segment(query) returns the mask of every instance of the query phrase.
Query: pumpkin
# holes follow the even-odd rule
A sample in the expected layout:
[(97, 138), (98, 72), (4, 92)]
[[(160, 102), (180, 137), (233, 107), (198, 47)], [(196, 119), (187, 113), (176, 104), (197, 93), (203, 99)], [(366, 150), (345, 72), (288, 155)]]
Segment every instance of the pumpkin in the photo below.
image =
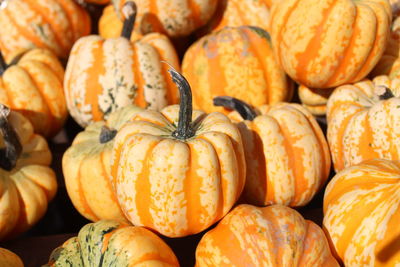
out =
[(95, 121), (106, 119), (114, 110), (133, 103), (140, 107), (158, 110), (169, 104), (178, 103), (178, 90), (167, 73), (168, 65), (160, 61), (166, 61), (174, 67), (179, 68), (179, 61), (173, 46), (167, 37), (156, 33), (147, 35), (138, 41), (133, 43), (129, 41), (136, 13), (136, 5), (132, 2), (128, 2), (125, 9), (130, 15), (125, 21), (121, 37), (108, 39), (95, 35), (84, 37), (78, 40), (73, 47), (66, 69), (64, 88), (68, 109), (72, 117), (83, 127)]
[(387, 75), (392, 79), (396, 78), (400, 78), (400, 57), (399, 59), (400, 53), (400, 17), (398, 17), (392, 22), (391, 33), (388, 42), (387, 47), (383, 55), (375, 67), (371, 72), (369, 76), (373, 78), (380, 75)]
[(268, 31), (269, 24), (270, 0), (262, 0), (258, 1), (250, 0), (222, 0), (218, 2), (217, 9), (212, 19), (202, 31), (208, 33), (206, 32), (216, 31), (220, 30), (226, 26), (235, 27), (246, 25), (256, 26)]
[(180, 237), (198, 233), (204, 230), (222, 218), (230, 210), (241, 194), (245, 182), (246, 168), (242, 140), (238, 129), (226, 116), (220, 113), (206, 114), (199, 110), (192, 111), (191, 90), (186, 79), (173, 69), (169, 70), (174, 80), (179, 86), (181, 102), (180, 106), (174, 105), (166, 107), (159, 112), (148, 110), (136, 114), (129, 123), (125, 124), (116, 135), (113, 148), (111, 162), (111, 177), (113, 186), (122, 209), (129, 221), (135, 225), (147, 227), (169, 237)]
[(279, 204), (291, 206), (303, 206), (307, 204), (324, 184), (329, 175), (331, 161), (327, 142), (317, 122), (310, 112), (298, 104), (282, 103), (270, 106), (259, 107), (258, 114), (247, 103), (231, 97), (218, 97), (213, 99), (215, 105), (221, 106), (238, 111), (228, 114), (229, 118), (238, 125), (243, 141), (247, 168), (246, 184), (244, 190), (244, 197), (247, 202), (258, 206), (262, 205)]
[(348, 83), (353, 83), (361, 80), (371, 71), (381, 57), (385, 49), (390, 30), (392, 15), (390, 4), (387, 0), (347, 0), (343, 1), (327, 0), (283, 0), (275, 3), (272, 7), (270, 18), (270, 26), (272, 41), (277, 60), (292, 79), (299, 83), (311, 88), (332, 88)]
[(368, 159), (379, 158), (394, 160), (400, 160), (400, 130), (399, 126), (400, 120), (400, 79), (391, 80), (386, 76), (379, 76), (372, 80), (364, 80), (355, 84), (344, 85), (336, 88), (330, 97), (327, 104), (327, 135), (335, 170), (339, 171), (346, 167), (352, 166)]
[(397, 17), (400, 13), (400, 1), (398, 0), (389, 0), (389, 1), (391, 5), (393, 16), (394, 18), (398, 18)]
[(9, 65), (6, 64), (0, 53), (0, 103), (7, 105), (12, 109), (18, 111), (28, 118), (33, 125), (35, 132), (47, 137), (51, 137), (57, 134), (63, 126), (68, 114), (63, 88), (64, 70), (61, 64), (53, 53), (49, 50), (36, 48), (28, 51)]
[(112, 113), (107, 121), (101, 121), (95, 122), (86, 127), (86, 129), (78, 134), (73, 141), (71, 146), (65, 152), (62, 159), (62, 167), (68, 194), (73, 204), (82, 216), (92, 221), (97, 221), (103, 219), (110, 219), (124, 222), (125, 218), (120, 208), (111, 186), (109, 178), (110, 174), (110, 161), (114, 138), (116, 133), (122, 126), (126, 122), (136, 113), (142, 110), (134, 105), (128, 105)]
[(72, 0), (5, 0), (1, 2), (0, 15), (0, 49), (3, 53), (7, 61), (11, 59), (22, 51), (36, 47), (49, 49), (58, 56), (66, 59), (73, 44), (79, 37), (86, 35), (90, 33), (90, 18), (87, 12)]
[(194, 107), (209, 112), (217, 111), (226, 112), (223, 108), (215, 107), (212, 100), (215, 97), (228, 94), (233, 97), (239, 98), (253, 106), (260, 106), (264, 104), (272, 104), (283, 101), (290, 100), (293, 89), (293, 84), (287, 77), (284, 71), (274, 59), (272, 48), (268, 33), (260, 28), (251, 26), (241, 26), (239, 27), (227, 27), (218, 32), (205, 36), (194, 43), (187, 51), (184, 56), (182, 64), (182, 72), (192, 86), (197, 89), (193, 92), (193, 97)]
[(178, 260), (172, 251), (164, 241), (155, 234), (145, 228), (123, 224), (109, 220), (102, 220), (95, 223), (90, 223), (81, 228), (77, 236), (69, 239), (51, 253), (49, 263), (43, 267), (69, 266), (80, 267), (90, 266), (94, 267), (107, 266), (111, 266), (126, 267), (130, 266), (167, 267), (179, 266)]
[(313, 115), (318, 116), (325, 116), (326, 114), (326, 105), (329, 97), (332, 93), (334, 89), (335, 88), (329, 89), (319, 89), (309, 88), (301, 84), (298, 88), (298, 95), (301, 102), (303, 106), (305, 106)]
[(340, 266), (332, 255), (326, 238), (321, 228), (311, 221), (304, 219), (296, 210), (280, 205), (274, 205), (262, 208), (244, 204), (236, 207), (218, 223), (218, 225), (203, 236), (196, 249), (196, 267), (215, 266), (221, 267), (228, 266), (244, 266), (248, 267), (269, 266), (325, 266)]
[(91, 4), (104, 5), (109, 4), (110, 2), (110, 0), (83, 0), (86, 2)]
[(22, 261), (19, 256), (15, 254), (9, 250), (2, 248), (0, 248), (0, 266), (3, 267), (23, 267), (24, 265)]
[(135, 2), (138, 7), (138, 17), (136, 21), (135, 30), (139, 34), (145, 34), (151, 32), (159, 32), (167, 35), (170, 37), (177, 37), (188, 36), (197, 29), (206, 24), (210, 20), (216, 9), (218, 0), (198, 0), (194, 1), (180, 0), (142, 0), (138, 1), (132, 0), (111, 0), (120, 19), (124, 18), (122, 8), (126, 2), (130, 1)]
[(343, 262), (345, 266), (396, 266), (400, 264), (400, 248), (399, 237), (400, 233), (399, 220), (399, 192), (398, 187), (400, 180), (400, 162), (381, 159), (372, 159), (344, 169), (337, 173), (329, 183), (326, 188), (323, 205), (324, 218), (323, 225), (334, 251)]
[(55, 173), (49, 167), (51, 160), (51, 155), (46, 140), (33, 132), (33, 128), (29, 121), (19, 113), (10, 110), (0, 103), (0, 215), (0, 240), (9, 239), (29, 229), (45, 214), (48, 203), (54, 196), (57, 189), (57, 185)]

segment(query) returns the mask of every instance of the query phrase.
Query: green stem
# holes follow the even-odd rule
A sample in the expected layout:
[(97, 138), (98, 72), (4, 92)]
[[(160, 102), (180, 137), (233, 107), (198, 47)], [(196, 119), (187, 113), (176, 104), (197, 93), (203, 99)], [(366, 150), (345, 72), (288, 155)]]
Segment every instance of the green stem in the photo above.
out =
[(2, 52), (0, 50), (0, 76), (5, 72), (8, 66), (7, 65), (3, 56)]
[(192, 94), (190, 86), (187, 80), (179, 73), (175, 70), (171, 68), (168, 71), (170, 74), (174, 83), (177, 85), (180, 93), (180, 104), (178, 124), (177, 128), (172, 134), (172, 136), (180, 140), (185, 140), (194, 136), (195, 132), (191, 125), (192, 121), (192, 114), (193, 110), (192, 105)]
[(137, 13), (137, 7), (135, 3), (136, 2), (127, 1), (124, 5), (122, 9), (122, 13), (124, 14), (125, 18), (123, 25), (123, 28), (121, 33), (121, 37), (123, 37), (129, 40), (130, 40), (134, 26)]
[(99, 138), (99, 140), (101, 144), (104, 144), (112, 140), (116, 136), (117, 132), (117, 130), (113, 129), (111, 129), (108, 127), (104, 125), (101, 130)]
[(16, 132), (10, 124), (7, 119), (10, 112), (10, 109), (2, 104), (0, 104), (0, 132), (3, 136), (4, 144), (5, 142), (5, 147), (0, 149), (0, 168), (10, 172), (16, 165), (17, 161), (20, 156), (22, 152), (22, 146), (18, 136)]
[(222, 106), (222, 107), (237, 111), (245, 121), (246, 120), (252, 121), (256, 118), (257, 114), (256, 113), (252, 107), (246, 103), (236, 98), (228, 96), (221, 96), (219, 97), (215, 97), (213, 100), (213, 104), (216, 106)]

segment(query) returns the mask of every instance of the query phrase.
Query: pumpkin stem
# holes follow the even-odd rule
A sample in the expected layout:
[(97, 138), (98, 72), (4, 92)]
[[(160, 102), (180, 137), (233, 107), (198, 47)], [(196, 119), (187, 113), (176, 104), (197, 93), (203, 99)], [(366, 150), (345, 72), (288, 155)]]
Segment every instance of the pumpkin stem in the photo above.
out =
[(0, 168), (7, 171), (11, 171), (16, 165), (18, 159), (22, 152), (22, 146), (18, 136), (16, 132), (10, 124), (7, 119), (7, 118), (10, 113), (10, 109), (4, 105), (0, 103), (0, 132), (3, 136), (4, 144), (5, 142), (5, 147), (0, 149)]
[(3, 56), (2, 52), (0, 50), (0, 76), (6, 71), (7, 67), (7, 65)]
[(113, 129), (111, 129), (105, 125), (103, 126), (102, 126), (99, 138), (100, 143), (103, 144), (104, 144), (112, 140), (116, 136), (117, 132), (117, 130)]
[(130, 40), (134, 26), (137, 13), (137, 7), (135, 3), (136, 2), (127, 1), (124, 5), (122, 9), (122, 13), (124, 14), (125, 18), (123, 25), (123, 28), (121, 33), (121, 37), (123, 37), (129, 40)]
[(393, 90), (388, 89), (390, 88), (384, 87), (384, 91), (385, 90), (383, 94), (379, 95), (379, 99), (381, 100), (385, 100), (395, 97), (392, 91)]
[(192, 109), (192, 94), (190, 86), (187, 80), (179, 73), (171, 67), (168, 71), (171, 76), (174, 83), (178, 86), (180, 94), (180, 104), (178, 125), (176, 130), (172, 134), (172, 136), (180, 140), (185, 140), (194, 136), (196, 131), (191, 127), (193, 107)]
[(222, 96), (218, 97), (213, 98), (213, 104), (216, 106), (222, 106), (222, 107), (237, 111), (241, 116), (241, 117), (245, 120), (253, 121), (256, 117), (257, 115), (253, 108), (248, 104), (236, 98), (228, 96)]

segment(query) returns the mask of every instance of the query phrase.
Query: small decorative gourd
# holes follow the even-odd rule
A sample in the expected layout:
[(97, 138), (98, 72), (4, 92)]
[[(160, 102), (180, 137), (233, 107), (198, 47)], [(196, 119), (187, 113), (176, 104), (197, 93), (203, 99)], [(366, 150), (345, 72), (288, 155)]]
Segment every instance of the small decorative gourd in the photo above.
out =
[(3, 267), (23, 267), (24, 265), (22, 261), (19, 256), (9, 250), (2, 248), (0, 248), (0, 266)]
[(180, 74), (174, 70), (169, 70), (180, 91), (180, 105), (167, 106), (159, 112), (148, 110), (136, 114), (133, 119), (119, 130), (115, 138), (112, 156), (112, 165), (111, 169), (112, 183), (120, 205), (128, 220), (135, 225), (147, 227), (169, 237), (180, 237), (198, 233), (206, 229), (226, 215), (238, 199), (245, 185), (246, 167), (242, 141), (238, 128), (223, 114), (218, 112), (207, 114), (198, 110), (192, 111), (191, 89), (186, 79)]
[(313, 115), (318, 116), (325, 116), (326, 114), (326, 107), (328, 100), (329, 96), (333, 93), (334, 88), (330, 89), (317, 89), (309, 88), (303, 85), (299, 85), (298, 90), (298, 95), (301, 102), (303, 106), (305, 106)]

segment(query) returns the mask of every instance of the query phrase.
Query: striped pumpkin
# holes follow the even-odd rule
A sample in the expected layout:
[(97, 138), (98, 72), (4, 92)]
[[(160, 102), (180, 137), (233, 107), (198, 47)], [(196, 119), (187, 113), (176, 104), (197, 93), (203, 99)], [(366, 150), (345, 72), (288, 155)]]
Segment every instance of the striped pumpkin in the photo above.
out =
[(87, 36), (78, 40), (73, 47), (66, 69), (64, 88), (68, 109), (71, 115), (80, 125), (84, 127), (95, 121), (106, 119), (113, 111), (132, 103), (140, 107), (158, 110), (168, 105), (178, 103), (178, 91), (167, 72), (169, 66), (161, 61), (166, 61), (175, 68), (179, 70), (179, 62), (174, 47), (166, 36), (156, 33), (146, 35), (141, 39), (133, 43), (129, 41), (131, 30), (128, 34), (117, 38), (105, 39), (96, 35)]
[(337, 88), (330, 97), (327, 104), (327, 125), (328, 123), (327, 136), (335, 169), (339, 171), (346, 167), (354, 165), (366, 160), (376, 158), (381, 158), (393, 160), (400, 160), (400, 154), (400, 79), (391, 80), (386, 76), (378, 76), (372, 81), (366, 80), (350, 85), (344, 85)]
[(398, 210), (400, 202), (400, 193), (399, 189), (400, 177), (400, 162), (381, 159), (374, 159), (352, 166), (341, 171), (330, 181), (325, 191), (323, 208), (324, 212), (323, 225), (337, 256), (342, 260), (345, 266), (398, 266), (400, 262), (400, 244), (398, 239), (400, 234), (400, 228), (399, 224), (400, 214)]
[(136, 113), (142, 110), (132, 105), (128, 105), (112, 113), (107, 121), (102, 121), (96, 122), (90, 125), (82, 132), (77, 135), (73, 141), (72, 145), (65, 152), (62, 159), (62, 167), (68, 194), (73, 204), (82, 216), (92, 221), (97, 221), (103, 219), (110, 219), (124, 222), (125, 218), (120, 208), (111, 186), (110, 179), (110, 161), (113, 144), (113, 139), (116, 133), (122, 126), (126, 122)]
[(297, 82), (311, 88), (332, 88), (347, 83), (353, 83), (361, 80), (372, 70), (384, 52), (390, 30), (392, 15), (391, 8), (388, 0), (346, 0), (342, 1), (330, 0), (282, 0), (273, 5), (270, 17), (270, 27), (272, 40), (276, 57), (287, 73)]
[(280, 204), (294, 207), (306, 205), (323, 186), (329, 175), (331, 161), (327, 142), (317, 122), (310, 112), (298, 104), (282, 103), (270, 106), (261, 106), (257, 112), (253, 110), (243, 102), (229, 97), (219, 97), (214, 99), (214, 103), (223, 106), (232, 108), (240, 112), (233, 112), (228, 115), (231, 120), (236, 123), (242, 136), (247, 166), (247, 173), (244, 191), (244, 198), (248, 203), (260, 206), (274, 204)]
[(258, 267), (262, 266), (279, 267), (313, 266), (336, 267), (340, 266), (332, 255), (326, 238), (321, 228), (311, 221), (304, 219), (296, 210), (280, 205), (274, 205), (262, 208), (243, 204), (233, 209), (230, 213), (221, 220), (218, 225), (203, 236), (196, 250), (196, 267), (229, 267)]
[(254, 106), (260, 106), (264, 104), (272, 104), (283, 101), (288, 101), (292, 97), (293, 85), (283, 70), (274, 59), (272, 48), (268, 33), (260, 28), (249, 26), (243, 26), (234, 28), (228, 27), (216, 33), (211, 34), (202, 38), (194, 43), (187, 51), (184, 56), (182, 66), (182, 72), (189, 82), (196, 90), (193, 91), (193, 100), (195, 108), (210, 112), (217, 111), (226, 112), (223, 108), (215, 107), (212, 102), (212, 98), (222, 95), (229, 95), (243, 100)]
[(69, 239), (53, 251), (50, 257), (48, 264), (42, 267), (62, 267), (72, 266), (74, 267), (103, 266), (134, 267), (132, 266), (161, 267), (179, 267), (178, 261), (173, 252), (164, 241), (155, 234), (145, 228), (121, 224), (114, 221), (104, 220), (98, 222), (88, 224), (81, 228), (77, 236)]
[(29, 229), (45, 214), (49, 201), (53, 199), (57, 190), (56, 174), (49, 167), (51, 160), (51, 154), (46, 141), (43, 137), (34, 133), (31, 123), (19, 113), (12, 111), (7, 116), (7, 108), (0, 104), (0, 210), (0, 240), (10, 239), (23, 232)]
[(307, 108), (313, 115), (318, 116), (325, 116), (326, 114), (326, 107), (328, 100), (329, 97), (332, 93), (334, 89), (317, 89), (309, 88), (301, 84), (298, 88), (298, 95), (301, 102), (303, 106)]
[(124, 17), (121, 11), (125, 3), (129, 1), (135, 2), (138, 7), (138, 17), (135, 26), (135, 31), (139, 34), (145, 34), (151, 32), (159, 32), (167, 35), (170, 37), (180, 37), (189, 35), (197, 29), (206, 24), (210, 20), (216, 9), (218, 0), (194, 0), (196, 1), (180, 0), (112, 0), (116, 11), (121, 20)]
[(3, 267), (23, 267), (24, 265), (22, 261), (19, 256), (15, 254), (9, 250), (2, 248), (0, 248), (0, 266)]
[(12, 109), (18, 111), (28, 118), (33, 125), (35, 132), (47, 137), (51, 137), (57, 134), (63, 126), (68, 114), (63, 88), (64, 70), (61, 64), (53, 53), (49, 50), (36, 48), (28, 51), (18, 60), (14, 64), (8, 65), (2, 63), (0, 51), (0, 103), (7, 105)]
[(4, 0), (1, 2), (0, 15), (0, 49), (3, 53), (7, 61), (11, 60), (14, 56), (22, 51), (36, 47), (49, 49), (58, 56), (66, 59), (71, 48), (74, 42), (79, 38), (90, 33), (90, 18), (87, 12), (72, 0)]
[(169, 237), (180, 237), (198, 233), (204, 230), (222, 218), (230, 210), (241, 194), (245, 182), (246, 168), (242, 140), (238, 129), (226, 116), (220, 113), (206, 114), (196, 109), (192, 114), (190, 92), (190, 88), (186, 80), (177, 72), (170, 70), (181, 91), (181, 107), (174, 105), (166, 107), (159, 112), (147, 110), (139, 113), (128, 123), (123, 126), (116, 136), (112, 154), (111, 174), (113, 186), (122, 209), (130, 222), (135, 225), (147, 227)]

